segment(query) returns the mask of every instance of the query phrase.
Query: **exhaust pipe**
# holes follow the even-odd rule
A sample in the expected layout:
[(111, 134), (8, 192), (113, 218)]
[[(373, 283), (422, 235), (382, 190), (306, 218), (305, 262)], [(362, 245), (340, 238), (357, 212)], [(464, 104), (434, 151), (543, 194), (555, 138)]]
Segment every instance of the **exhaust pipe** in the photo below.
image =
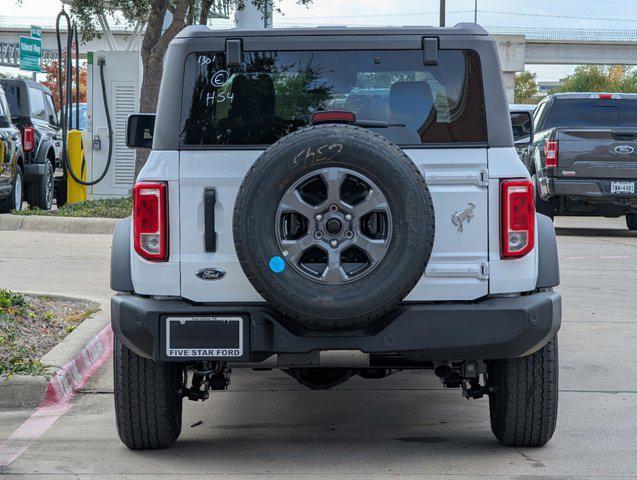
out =
[(437, 377), (444, 379), (451, 377), (453, 373), (452, 363), (448, 361), (435, 361), (434, 364), (434, 372)]

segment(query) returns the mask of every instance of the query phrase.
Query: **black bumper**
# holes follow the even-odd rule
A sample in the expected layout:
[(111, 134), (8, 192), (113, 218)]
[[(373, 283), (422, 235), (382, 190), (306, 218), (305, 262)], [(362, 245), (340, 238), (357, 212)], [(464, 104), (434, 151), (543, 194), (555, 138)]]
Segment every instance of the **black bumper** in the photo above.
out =
[(594, 201), (603, 201), (623, 203), (624, 202), (632, 202), (637, 203), (637, 195), (628, 193), (611, 193), (611, 182), (635, 181), (628, 179), (564, 179), (548, 178), (546, 181), (546, 189), (549, 196), (560, 196), (577, 197)]
[(266, 305), (200, 305), (181, 300), (147, 298), (134, 295), (115, 295), (111, 302), (113, 329), (118, 338), (139, 355), (161, 361), (185, 361), (189, 359), (174, 359), (166, 357), (166, 316), (218, 316), (231, 315), (244, 317), (244, 352), (242, 357), (229, 359), (233, 362), (259, 362), (275, 354), (298, 354), (324, 350), (358, 350), (371, 354), (383, 354), (415, 352), (420, 360), (479, 360), (520, 357), (536, 351), (555, 335), (561, 324), (561, 296), (555, 292), (542, 292), (518, 297), (494, 297), (475, 302), (403, 304), (385, 318), (377, 322), (366, 332), (329, 333), (301, 332)]

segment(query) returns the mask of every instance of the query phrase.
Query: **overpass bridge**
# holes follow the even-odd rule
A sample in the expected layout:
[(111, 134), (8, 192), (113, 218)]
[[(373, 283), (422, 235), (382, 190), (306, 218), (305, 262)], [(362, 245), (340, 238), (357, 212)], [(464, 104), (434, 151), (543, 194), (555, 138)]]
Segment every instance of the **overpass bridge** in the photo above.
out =
[[(512, 102), (515, 73), (524, 70), (525, 65), (540, 64), (573, 65), (584, 64), (614, 64), (637, 65), (637, 29), (612, 30), (604, 29), (485, 27), (494, 37), (497, 42), (508, 95)], [(50, 18), (37, 18), (21, 19), (9, 17), (0, 17), (0, 65), (18, 67), (19, 50), (17, 46), (20, 36), (29, 36), (31, 23), (42, 26), (42, 40), (43, 58), (47, 61), (57, 58), (57, 47), (54, 20)], [(101, 22), (102, 29), (99, 37), (80, 45), (80, 56), (85, 57), (87, 51), (108, 50), (139, 50), (143, 36), (143, 27), (139, 25), (131, 26), (123, 22), (118, 25), (110, 22), (109, 28), (104, 28), (104, 22)], [(329, 24), (290, 23), (275, 20), (274, 28), (294, 28), (324, 26), (334, 26)], [(233, 21), (224, 19), (214, 19), (209, 22), (211, 28), (233, 28)], [(358, 24), (351, 27), (373, 25)]]

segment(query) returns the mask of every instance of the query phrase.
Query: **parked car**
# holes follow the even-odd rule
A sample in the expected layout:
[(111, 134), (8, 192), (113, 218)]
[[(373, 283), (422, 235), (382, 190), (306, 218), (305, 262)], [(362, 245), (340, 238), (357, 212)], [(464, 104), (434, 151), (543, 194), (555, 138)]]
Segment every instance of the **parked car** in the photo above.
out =
[(22, 142), (19, 129), (12, 122), (11, 116), (4, 90), (0, 85), (0, 213), (7, 213), (13, 210), (21, 210), (23, 202), (23, 174), (24, 156), (22, 148)]
[(55, 171), (62, 168), (60, 161), (59, 133), (60, 129), (52, 96), (48, 88), (32, 80), (21, 78), (17, 79), (4, 79), (0, 81), (5, 91), (13, 123), (20, 129), (23, 141), (24, 161), (23, 170), (25, 199), (31, 206), (49, 210), (52, 206), (55, 193)]
[[(69, 122), (70, 120), (70, 125), (69, 129), (75, 129), (76, 127), (80, 130), (86, 130), (88, 121), (88, 110), (87, 103), (79, 103), (79, 124), (76, 125), (76, 119), (75, 121), (76, 113), (76, 107), (74, 103), (70, 111), (70, 115)], [(62, 122), (61, 121), (61, 112), (58, 110), (57, 115), (58, 123)]]
[(637, 231), (637, 94), (587, 93), (561, 93), (547, 96), (538, 106), (535, 112), (533, 145), (529, 147), (527, 165), (536, 182), (537, 193), (536, 202), (537, 210), (550, 217), (557, 215), (587, 215), (617, 217), (624, 215), (629, 229)]
[(131, 449), (168, 448), (181, 433), (182, 399), (206, 400), (210, 389), (225, 390), (230, 383), (231, 368), (278, 368), (311, 389), (330, 388), (356, 375), (374, 380), (404, 369), (432, 370), (447, 388), (459, 388), (467, 399), (489, 395), (491, 430), (504, 445), (543, 446), (553, 435), (557, 415), (558, 375), (557, 334), (561, 317), (558, 262), (555, 234), (551, 220), (535, 213), (532, 180), (516, 154), (496, 44), (483, 28), (471, 23), (449, 28), (406, 27), (390, 29), (307, 29), (259, 31), (214, 31), (202, 26), (184, 28), (167, 48), (157, 113), (129, 116), (127, 145), (153, 149), (134, 187), (134, 217), (117, 222), (113, 238), (111, 273), (111, 318), (115, 334), (114, 379), (116, 422), (121, 440)]

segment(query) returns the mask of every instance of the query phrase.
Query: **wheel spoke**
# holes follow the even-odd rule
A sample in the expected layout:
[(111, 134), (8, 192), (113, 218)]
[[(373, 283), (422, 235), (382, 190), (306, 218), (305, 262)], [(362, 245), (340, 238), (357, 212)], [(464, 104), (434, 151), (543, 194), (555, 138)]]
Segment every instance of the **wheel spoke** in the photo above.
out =
[(346, 175), (341, 169), (334, 167), (321, 171), (321, 175), (327, 186), (327, 198), (326, 203), (329, 205), (335, 204), (340, 206), (341, 204), (340, 193), (341, 185)]
[(388, 239), (371, 239), (359, 233), (353, 243), (367, 254), (373, 265), (383, 258), (389, 245)]
[(317, 244), (310, 234), (306, 234), (305, 236), (297, 240), (284, 240), (281, 242), (283, 247), (283, 253), (286, 260), (289, 264), (297, 265), (299, 260), (304, 252), (309, 248)]
[(351, 209), (356, 218), (360, 218), (365, 215), (373, 211), (382, 211), (387, 212), (389, 209), (386, 198), (384, 196), (380, 191), (371, 189), (366, 198)]
[(325, 282), (331, 284), (338, 284), (348, 280), (348, 276), (342, 268), (340, 259), (341, 255), (341, 247), (336, 249), (330, 249), (328, 253), (328, 264), (322, 274), (322, 277)]
[(315, 214), (319, 212), (318, 208), (307, 203), (302, 199), (296, 190), (290, 189), (283, 197), (279, 206), (279, 215), (284, 212), (288, 211), (299, 213), (311, 221)]

